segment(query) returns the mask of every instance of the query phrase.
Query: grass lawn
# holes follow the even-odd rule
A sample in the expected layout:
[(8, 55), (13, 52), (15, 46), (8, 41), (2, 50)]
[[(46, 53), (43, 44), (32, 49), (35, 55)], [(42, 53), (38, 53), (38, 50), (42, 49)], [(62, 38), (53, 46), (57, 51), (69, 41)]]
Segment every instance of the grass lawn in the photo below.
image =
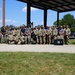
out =
[(75, 54), (68, 54), (64, 53), (66, 54), (60, 53), (34, 53), (32, 52), (30, 53), (26, 52), (28, 53), (24, 52), (26, 53), (18, 52), (14, 53), (6, 52), (0, 52), (0, 75), (75, 75)]
[(75, 46), (75, 39), (70, 39), (69, 42), (69, 44), (74, 44)]

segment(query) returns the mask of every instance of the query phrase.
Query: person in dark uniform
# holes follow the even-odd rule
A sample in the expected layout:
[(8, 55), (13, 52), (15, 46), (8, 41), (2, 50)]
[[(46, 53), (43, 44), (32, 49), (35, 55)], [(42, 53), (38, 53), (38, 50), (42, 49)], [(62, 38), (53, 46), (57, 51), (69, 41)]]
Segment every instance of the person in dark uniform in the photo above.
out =
[(2, 34), (0, 29), (0, 44), (1, 42), (2, 38)]
[(37, 40), (36, 36), (34, 32), (34, 28), (32, 28), (31, 31), (31, 42), (32, 44), (36, 44), (36, 40)]
[(6, 30), (4, 26), (3, 28), (2, 26), (1, 31), (3, 38), (4, 42), (6, 42)]
[(21, 31), (20, 31), (24, 36), (25, 30), (25, 29), (22, 25), (21, 27)]

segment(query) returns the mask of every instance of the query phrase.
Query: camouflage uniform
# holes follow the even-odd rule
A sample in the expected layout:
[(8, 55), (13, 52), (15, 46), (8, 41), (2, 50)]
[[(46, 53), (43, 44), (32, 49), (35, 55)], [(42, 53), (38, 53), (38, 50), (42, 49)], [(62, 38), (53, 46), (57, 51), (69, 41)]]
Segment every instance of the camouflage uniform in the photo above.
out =
[(18, 45), (19, 44), (25, 44), (25, 38), (22, 33), (19, 37), (18, 35), (19, 39)]
[(64, 36), (65, 44), (68, 44), (69, 42), (69, 36), (71, 32), (69, 28), (68, 27), (67, 25), (64, 31)]
[(38, 44), (42, 44), (42, 31), (40, 27), (38, 30)]
[(36, 27), (34, 30), (34, 33), (36, 37), (36, 43), (38, 43), (38, 29)]
[(10, 31), (8, 30), (6, 30), (6, 41), (7, 45), (9, 42), (9, 38), (8, 37), (10, 33)]
[(49, 40), (49, 45), (51, 42), (52, 31), (49, 26), (48, 32)]
[(46, 42), (44, 43), (49, 44), (49, 31), (50, 30), (46, 29), (45, 38)]
[(17, 34), (17, 30), (15, 29), (13, 30), (12, 31), (12, 35), (13, 35)]
[(46, 29), (45, 31), (44, 27), (41, 29), (42, 33), (42, 37), (41, 35), (42, 40), (42, 44), (45, 44), (45, 39)]
[(11, 34), (10, 32), (7, 36), (7, 42), (8, 44), (12, 44), (13, 38), (12, 32)]
[(31, 43), (31, 29), (30, 28), (26, 28), (25, 31), (25, 35), (26, 43), (29, 44)]
[(20, 37), (20, 31), (22, 31), (18, 28), (16, 31), (18, 37), (19, 35)]
[(61, 25), (59, 32), (59, 34), (57, 38), (58, 39), (63, 39), (64, 41), (64, 30)]
[(58, 31), (55, 27), (54, 25), (52, 31), (52, 35), (51, 40), (53, 44), (54, 42), (54, 40), (57, 39)]
[(14, 33), (13, 38), (13, 42), (14, 44), (18, 44), (19, 40), (19, 38), (16, 33), (15, 35)]

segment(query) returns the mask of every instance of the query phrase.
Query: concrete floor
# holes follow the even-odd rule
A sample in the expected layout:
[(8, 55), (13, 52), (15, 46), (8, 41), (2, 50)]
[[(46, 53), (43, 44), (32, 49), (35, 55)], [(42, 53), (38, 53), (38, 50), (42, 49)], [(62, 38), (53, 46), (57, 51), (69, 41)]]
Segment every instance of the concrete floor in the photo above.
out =
[(75, 53), (75, 45), (64, 45), (62, 46), (58, 45), (60, 46), (56, 45), (12, 45), (4, 44), (0, 44), (0, 52), (51, 52), (64, 53)]

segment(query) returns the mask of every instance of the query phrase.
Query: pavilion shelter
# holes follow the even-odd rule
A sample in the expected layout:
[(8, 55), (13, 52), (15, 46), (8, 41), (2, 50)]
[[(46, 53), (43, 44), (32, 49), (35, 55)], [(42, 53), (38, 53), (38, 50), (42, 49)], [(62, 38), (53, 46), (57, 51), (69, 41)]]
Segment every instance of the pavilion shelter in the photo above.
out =
[(44, 20), (43, 18), (44, 22), (44, 26), (46, 29), (47, 21), (47, 10), (50, 10), (48, 9), (53, 10), (57, 12), (57, 26), (59, 26), (59, 13), (70, 11), (74, 11), (75, 9), (75, 0), (17, 0), (19, 1), (27, 3), (27, 25), (31, 22), (30, 19), (31, 15), (31, 11), (30, 7), (33, 7), (41, 9), (44, 11)]

